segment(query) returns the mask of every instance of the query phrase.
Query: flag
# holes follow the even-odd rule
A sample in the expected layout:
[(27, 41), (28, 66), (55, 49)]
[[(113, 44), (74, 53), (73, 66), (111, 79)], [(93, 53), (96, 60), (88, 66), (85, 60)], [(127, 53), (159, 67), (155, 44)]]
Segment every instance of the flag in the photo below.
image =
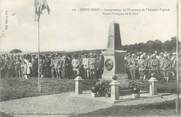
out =
[(50, 10), (47, 0), (34, 0), (35, 12), (35, 21), (39, 21), (40, 17), (44, 10), (47, 10), (48, 14), (50, 13)]

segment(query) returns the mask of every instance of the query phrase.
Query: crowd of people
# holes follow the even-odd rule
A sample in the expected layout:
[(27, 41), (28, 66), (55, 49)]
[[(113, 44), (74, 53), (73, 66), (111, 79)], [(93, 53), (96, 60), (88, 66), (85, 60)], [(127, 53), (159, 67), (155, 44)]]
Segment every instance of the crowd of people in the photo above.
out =
[[(85, 79), (100, 79), (104, 70), (104, 58), (102, 54), (91, 53), (85, 54), (64, 55), (59, 53), (53, 54), (41, 54), (38, 61), (38, 54), (0, 54), (0, 78), (5, 78), (14, 77), (23, 78), (27, 79), (31, 77), (38, 77), (38, 71), (41, 78), (65, 78), (70, 79), (74, 78), (78, 75), (82, 76)], [(138, 79), (145, 80), (150, 78), (150, 73), (155, 73), (158, 79), (163, 79), (167, 81), (171, 79), (175, 79), (176, 75), (176, 53), (161, 52), (159, 53), (155, 51), (154, 53), (149, 53), (140, 52), (134, 53), (127, 53), (124, 58), (126, 71), (128, 75), (128, 78), (133, 80)]]
[(130, 79), (139, 79), (143, 80), (148, 79), (151, 77), (151, 74), (156, 74), (154, 75), (158, 78), (156, 79), (168, 81), (172, 79), (176, 79), (176, 53), (160, 52), (159, 54), (156, 50), (154, 53), (149, 53), (151, 54), (141, 52), (135, 53), (129, 53), (125, 56), (126, 66), (126, 71)]
[(78, 75), (79, 75), (86, 79), (96, 79), (101, 78), (103, 71), (103, 56), (100, 54), (92, 53), (80, 55), (80, 54), (70, 56), (68, 55), (63, 55), (59, 53), (55, 53), (57, 54), (41, 54), (39, 57), (39, 62), (38, 59), (38, 55), (36, 54), (24, 54), (26, 55), (18, 54), (6, 54), (0, 55), (0, 77), (2, 78), (15, 77), (23, 78), (27, 79), (31, 77), (39, 77), (37, 76), (44, 78), (65, 78), (69, 79), (74, 78)]

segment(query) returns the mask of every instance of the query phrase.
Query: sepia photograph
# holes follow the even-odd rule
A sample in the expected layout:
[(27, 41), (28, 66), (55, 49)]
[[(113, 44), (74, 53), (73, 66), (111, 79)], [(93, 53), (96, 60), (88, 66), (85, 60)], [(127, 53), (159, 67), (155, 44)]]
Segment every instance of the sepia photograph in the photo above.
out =
[(145, 0), (66, 0), (0, 0), (0, 117), (166, 117), (180, 117), (181, 105), (181, 81), (181, 51), (181, 22), (181, 0), (153, 0), (151, 1)]

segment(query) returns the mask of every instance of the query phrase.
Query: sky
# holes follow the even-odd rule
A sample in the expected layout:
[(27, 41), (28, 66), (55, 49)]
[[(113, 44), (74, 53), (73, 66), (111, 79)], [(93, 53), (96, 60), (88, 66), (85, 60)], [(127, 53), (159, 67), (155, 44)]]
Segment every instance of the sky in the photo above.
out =
[[(47, 0), (50, 8), (50, 15), (44, 12), (40, 20), (40, 47), (41, 51), (59, 51), (66, 50), (66, 51), (90, 49), (102, 49), (106, 48), (108, 37), (109, 24), (112, 22), (117, 22), (120, 26), (121, 40), (123, 45), (127, 44), (131, 44), (143, 42), (147, 42), (149, 40), (155, 40), (157, 39), (163, 42), (170, 39), (171, 37), (176, 36), (176, 0), (120, 0), (95, 0), (97, 1), (89, 0)], [(35, 15), (34, 10), (34, 0), (1, 0), (0, 9), (1, 18), (0, 33), (0, 49), (3, 51), (8, 51), (16, 48), (20, 49), (24, 51), (37, 51), (38, 46), (37, 31), (37, 23), (34, 19)], [(104, 15), (103, 12), (106, 13), (103, 9), (124, 9), (122, 8), (139, 9), (147, 8), (152, 9), (170, 9), (167, 11), (157, 11), (137, 12), (136, 11), (137, 15), (114, 15), (121, 12), (117, 12), (113, 11), (114, 14), (108, 15)], [(2, 29), (4, 31), (5, 11), (8, 11), (8, 28), (2, 36)], [(79, 9), (82, 8), (97, 8), (102, 9), (99, 11), (75, 11), (72, 9)]]

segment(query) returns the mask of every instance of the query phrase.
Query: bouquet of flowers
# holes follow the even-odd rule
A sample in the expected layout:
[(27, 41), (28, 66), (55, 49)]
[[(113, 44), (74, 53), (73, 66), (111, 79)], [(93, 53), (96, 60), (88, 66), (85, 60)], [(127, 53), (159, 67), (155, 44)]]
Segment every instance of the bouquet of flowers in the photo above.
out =
[(110, 87), (109, 83), (111, 83), (109, 81), (101, 80), (95, 83), (95, 84), (91, 89), (92, 93), (94, 93), (98, 96), (101, 96), (110, 97)]

